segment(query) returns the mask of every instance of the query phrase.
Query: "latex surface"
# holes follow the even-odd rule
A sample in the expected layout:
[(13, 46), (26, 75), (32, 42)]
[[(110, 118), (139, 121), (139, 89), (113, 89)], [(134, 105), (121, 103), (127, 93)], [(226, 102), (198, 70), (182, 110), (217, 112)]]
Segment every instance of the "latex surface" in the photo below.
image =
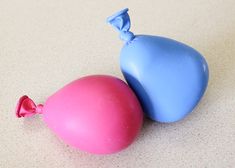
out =
[(191, 112), (195, 106), (196, 106), (203, 95), (207, 86), (208, 80), (208, 68), (205, 60), (197, 51), (190, 47), (173, 40), (161, 37), (139, 35), (132, 42), (125, 45), (121, 52), (121, 68), (126, 80), (133, 89), (140, 99), (146, 113), (151, 119), (162, 122), (173, 122), (181, 119)]
[(48, 98), (48, 99), (44, 105), (41, 104), (37, 105), (27, 96), (23, 96), (20, 98), (16, 107), (16, 117), (29, 117), (36, 114), (42, 114), (44, 121), (53, 132), (60, 138), (68, 144), (75, 147), (88, 152), (98, 154), (108, 154), (117, 152), (125, 148), (132, 143), (138, 134), (142, 125), (143, 117), (142, 109), (137, 98), (128, 85), (121, 80), (112, 76), (102, 75), (94, 75), (81, 78), (70, 83)]
[(43, 117), (49, 128), (50, 128), (62, 139), (67, 143), (77, 148), (91, 153), (104, 154), (115, 153), (125, 148), (132, 143), (139, 132), (142, 125), (143, 113), (138, 100), (130, 88), (122, 81), (114, 77), (102, 75), (95, 75), (82, 78), (74, 81), (58, 91), (47, 100), (44, 106), (43, 113)]
[(108, 22), (119, 31), (121, 39), (125, 41), (125, 44), (121, 52), (120, 59), (121, 68), (124, 76), (129, 85), (131, 86), (137, 95), (142, 105), (147, 116), (156, 121), (163, 122), (172, 122), (180, 120), (193, 110), (200, 100), (206, 89), (208, 81), (208, 67), (206, 62), (202, 55), (192, 48), (174, 40), (157, 36), (141, 35), (135, 35), (129, 31), (130, 27), (130, 19), (128, 13), (128, 8), (121, 11), (108, 18)]

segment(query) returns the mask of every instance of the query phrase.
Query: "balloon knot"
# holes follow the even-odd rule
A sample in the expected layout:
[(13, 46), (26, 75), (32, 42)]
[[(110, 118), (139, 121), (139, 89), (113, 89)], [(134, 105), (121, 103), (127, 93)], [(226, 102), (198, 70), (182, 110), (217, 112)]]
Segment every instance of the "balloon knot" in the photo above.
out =
[(129, 31), (130, 27), (131, 27), (131, 23), (130, 18), (128, 14), (128, 8), (124, 9), (120, 11), (109, 17), (108, 16), (107, 22), (113, 26), (120, 34), (120, 39), (125, 41), (128, 42), (134, 39), (134, 37), (135, 37), (133, 33)]
[(28, 117), (32, 116), (36, 114), (41, 114), (43, 110), (43, 106), (44, 105), (40, 104), (37, 105), (33, 102), (34, 101), (27, 96), (25, 95), (20, 98), (16, 107), (16, 115), (18, 118), (23, 117)]
[(128, 42), (134, 39), (134, 37), (135, 37), (133, 33), (129, 31), (122, 31), (124, 32), (120, 32), (120, 39), (124, 41)]

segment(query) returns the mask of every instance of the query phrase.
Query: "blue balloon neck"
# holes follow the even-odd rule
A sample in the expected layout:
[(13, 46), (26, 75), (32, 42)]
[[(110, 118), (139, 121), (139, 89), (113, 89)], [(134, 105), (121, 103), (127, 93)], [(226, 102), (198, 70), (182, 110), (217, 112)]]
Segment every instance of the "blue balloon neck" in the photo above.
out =
[(113, 26), (120, 34), (120, 39), (126, 42), (129, 42), (134, 39), (135, 35), (131, 32), (129, 30), (131, 25), (130, 18), (127, 12), (128, 12), (128, 8), (127, 8), (120, 11), (109, 17), (108, 16), (107, 22)]

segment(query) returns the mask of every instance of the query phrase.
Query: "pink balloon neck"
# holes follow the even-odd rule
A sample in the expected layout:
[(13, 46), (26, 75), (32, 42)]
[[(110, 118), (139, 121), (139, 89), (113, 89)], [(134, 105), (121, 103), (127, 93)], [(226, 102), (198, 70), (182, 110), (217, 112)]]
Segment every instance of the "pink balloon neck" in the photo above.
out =
[(16, 107), (16, 115), (18, 118), (23, 117), (29, 117), (36, 114), (41, 114), (43, 111), (43, 106), (44, 105), (40, 104), (37, 105), (33, 102), (34, 101), (27, 96), (25, 95), (20, 98)]

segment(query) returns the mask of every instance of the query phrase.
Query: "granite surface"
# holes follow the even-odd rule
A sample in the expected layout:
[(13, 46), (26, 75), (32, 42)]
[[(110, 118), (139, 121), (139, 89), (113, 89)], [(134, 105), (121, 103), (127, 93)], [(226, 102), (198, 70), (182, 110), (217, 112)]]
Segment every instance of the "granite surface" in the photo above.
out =
[[(178, 1), (172, 0), (151, 0), (147, 1), (135, 0), (116, 1), (110, 0), (105, 1), (57, 0), (0, 0), (0, 133), (0, 168), (79, 168), (110, 168), (114, 167), (125, 168), (153, 168), (157, 167), (166, 168), (170, 167), (179, 168), (185, 167), (206, 168), (230, 168), (235, 167), (235, 0), (182, 0)], [(105, 22), (106, 17), (125, 7), (129, 7), (132, 24), (132, 31), (137, 34), (148, 34), (164, 36), (186, 43), (195, 48), (203, 54), (208, 62), (210, 70), (210, 79), (208, 89), (201, 102), (193, 112), (182, 121), (171, 124), (164, 124), (156, 123), (146, 119), (141, 133), (135, 142), (127, 149), (117, 154), (105, 156), (91, 155), (69, 147), (54, 135), (45, 125), (40, 116), (24, 119), (16, 119), (14, 112), (16, 102), (21, 95), (27, 94), (39, 103), (43, 103), (47, 97), (72, 80), (90, 74), (108, 74), (117, 76), (123, 79), (119, 66), (119, 52), (123, 44), (118, 37), (118, 33)]]

